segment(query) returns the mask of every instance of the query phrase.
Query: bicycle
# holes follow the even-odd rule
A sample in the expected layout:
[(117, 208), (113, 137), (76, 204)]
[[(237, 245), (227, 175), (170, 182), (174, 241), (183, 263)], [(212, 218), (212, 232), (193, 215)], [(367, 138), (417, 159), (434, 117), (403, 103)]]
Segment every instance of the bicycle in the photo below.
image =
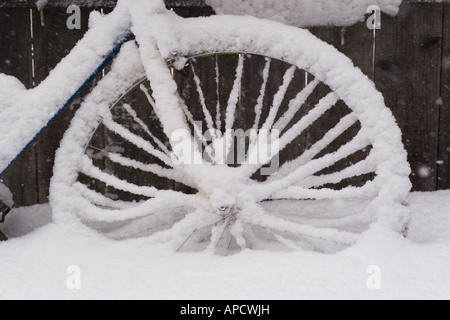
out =
[[(54, 114), (60, 105), (68, 105), (83, 85), (112, 60), (112, 68), (86, 98), (68, 128), (56, 156), (50, 196), (55, 222), (73, 229), (87, 226), (113, 239), (126, 239), (146, 236), (154, 243), (168, 243), (177, 251), (199, 251), (207, 249), (227, 253), (245, 249), (311, 249), (332, 253), (353, 244), (370, 225), (403, 232), (408, 220), (408, 211), (405, 202), (411, 186), (409, 179), (410, 171), (398, 126), (373, 83), (346, 57), (305, 30), (251, 17), (217, 16), (192, 19), (185, 19), (166, 9), (162, 1), (126, 0), (120, 2), (110, 15), (91, 14), (92, 27), (72, 51), (40, 86), (28, 95), (26, 107), (41, 105), (42, 115)], [(3, 168), (19, 153), (16, 145), (9, 143), (0, 159)], [(249, 132), (243, 143), (235, 143), (233, 129)], [(18, 126), (29, 128), (28, 135), (42, 125), (40, 120), (34, 126), (19, 118)], [(276, 158), (279, 162), (279, 170), (265, 174), (261, 172)], [(261, 146), (277, 146), (275, 151), (261, 157)], [(243, 155), (242, 163), (237, 163), (235, 153), (240, 150)], [(24, 93), (24, 89), (15, 84), (16, 92)], [(29, 141), (23, 133), (20, 141)]]

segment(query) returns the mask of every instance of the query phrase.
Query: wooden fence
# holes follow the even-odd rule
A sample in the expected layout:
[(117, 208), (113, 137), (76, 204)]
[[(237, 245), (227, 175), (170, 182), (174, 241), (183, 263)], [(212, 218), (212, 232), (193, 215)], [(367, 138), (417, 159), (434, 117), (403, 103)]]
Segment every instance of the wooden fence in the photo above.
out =
[[(403, 139), (413, 171), (411, 178), (416, 191), (432, 191), (440, 189), (450, 189), (450, 3), (422, 3), (404, 2), (397, 17), (382, 16), (382, 28), (376, 32), (375, 57), (373, 32), (368, 30), (365, 21), (347, 28), (335, 27), (315, 27), (310, 29), (316, 36), (333, 45), (353, 60), (369, 77), (373, 78), (379, 90), (383, 93), (387, 105), (393, 112), (403, 132)], [(112, 10), (116, 1), (112, 0), (94, 1), (50, 1), (41, 13), (36, 7), (35, 0), (13, 1), (0, 1), (0, 72), (17, 77), (29, 88), (39, 84), (62, 58), (68, 54), (87, 29), (89, 13), (93, 8), (107, 12)], [(15, 202), (20, 205), (29, 205), (48, 202), (48, 192), (55, 150), (80, 100), (78, 99), (9, 170), (2, 178), (15, 194)], [(213, 15), (213, 10), (203, 4), (202, 0), (173, 1), (165, 1), (183, 16)], [(82, 30), (70, 30), (66, 28), (67, 13), (66, 9), (69, 4), (79, 4), (82, 8)]]

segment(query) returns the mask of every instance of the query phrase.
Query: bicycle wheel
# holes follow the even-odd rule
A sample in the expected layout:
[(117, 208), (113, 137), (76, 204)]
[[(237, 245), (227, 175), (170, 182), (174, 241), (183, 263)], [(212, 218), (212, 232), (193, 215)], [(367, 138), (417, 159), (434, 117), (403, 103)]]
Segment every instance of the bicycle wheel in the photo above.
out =
[[(404, 228), (408, 215), (403, 203), (410, 189), (409, 175), (410, 171), (398, 126), (373, 84), (349, 59), (305, 30), (257, 19), (220, 16), (202, 19), (184, 20), (172, 39), (157, 39), (159, 51), (170, 67), (177, 87), (177, 96), (183, 120), (176, 140), (166, 124), (177, 116), (160, 107), (165, 97), (157, 91), (162, 86), (157, 77), (146, 77), (137, 47), (132, 41), (123, 47), (111, 70), (87, 98), (73, 120), (57, 153), (51, 189), (51, 201), (57, 221), (68, 223), (68, 217), (74, 217), (111, 238), (120, 239), (147, 236), (156, 243), (169, 242), (178, 250), (203, 250), (207, 248), (226, 253), (246, 248), (279, 250), (301, 248), (334, 252), (356, 242), (360, 234), (375, 221), (399, 232)], [(186, 134), (193, 145), (176, 144)], [(179, 155), (192, 158), (192, 162), (177, 163)], [(183, 152), (175, 150), (181, 145)]]

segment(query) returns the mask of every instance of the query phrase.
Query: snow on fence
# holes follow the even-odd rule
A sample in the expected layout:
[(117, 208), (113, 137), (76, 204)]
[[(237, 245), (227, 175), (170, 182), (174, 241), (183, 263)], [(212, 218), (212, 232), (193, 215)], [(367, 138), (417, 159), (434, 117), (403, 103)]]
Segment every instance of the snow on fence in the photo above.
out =
[[(382, 16), (382, 28), (376, 32), (376, 41), (364, 21), (350, 27), (314, 27), (309, 29), (317, 36), (333, 45), (353, 59), (354, 63), (373, 79), (385, 98), (387, 106), (391, 108), (403, 132), (403, 137), (413, 171), (412, 179), (415, 190), (428, 191), (439, 189), (450, 189), (450, 3), (416, 3), (410, 1), (402, 3), (398, 17)], [(29, 88), (39, 84), (56, 64), (65, 56), (83, 35), (88, 25), (88, 13), (94, 8), (108, 13), (115, 6), (116, 0), (48, 0), (43, 12), (36, 7), (36, 0), (0, 0), (0, 72), (17, 77)], [(79, 103), (79, 98), (21, 158), (2, 178), (15, 194), (16, 204), (25, 205), (47, 202), (49, 183), (52, 172), (54, 154), (62, 135)], [(166, 4), (183, 16), (213, 15), (213, 10), (201, 0), (167, 0)], [(66, 26), (68, 15), (65, 10), (70, 3), (81, 6), (81, 30), (69, 30)]]

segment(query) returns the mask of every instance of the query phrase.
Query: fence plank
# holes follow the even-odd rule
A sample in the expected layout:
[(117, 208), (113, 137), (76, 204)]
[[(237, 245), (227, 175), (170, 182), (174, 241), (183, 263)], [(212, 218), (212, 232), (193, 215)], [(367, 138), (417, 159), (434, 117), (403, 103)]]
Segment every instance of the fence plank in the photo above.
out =
[[(37, 85), (47, 77), (50, 72), (71, 50), (82, 37), (88, 28), (89, 9), (82, 8), (81, 19), (81, 30), (71, 30), (67, 29), (66, 22), (68, 16), (65, 9), (60, 7), (50, 7), (46, 9), (41, 22), (41, 16), (37, 9), (33, 9), (33, 15), (35, 59), (35, 80)], [(78, 97), (72, 105), (63, 112), (60, 116), (39, 138), (36, 145), (37, 155), (36, 159), (38, 174), (38, 184), (39, 202), (44, 203), (48, 202), (49, 188), (50, 180), (53, 174), (53, 168), (55, 153), (59, 146), (61, 140), (65, 131), (68, 127), (75, 112), (78, 108), (82, 97)]]
[(438, 160), (440, 161), (438, 167), (438, 189), (450, 189), (450, 3), (445, 3), (444, 8), (443, 44), (441, 84), (441, 96), (442, 102), (440, 116), (440, 120), (439, 141), (440, 139)]
[(30, 38), (29, 17), (29, 11), (22, 9), (2, 9), (0, 12), (0, 69), (1, 73), (2, 73), (14, 76), (20, 80), (23, 84), (29, 88), (31, 84), (30, 81), (29, 72), (31, 67), (29, 57), (30, 43), (26, 40)]
[[(19, 9), (1, 9), (0, 14), (0, 73), (4, 73), (16, 77), (26, 86), (30, 89), (31, 85), (30, 42), (29, 43), (30, 35), (29, 10)], [(25, 153), (15, 164), (11, 166), (7, 173), (2, 176), (2, 179), (9, 188), (14, 191), (14, 200), (17, 205), (31, 205), (36, 203), (37, 199), (37, 187), (36, 158), (35, 149), (33, 145)]]
[(439, 96), (440, 86), (442, 19), (443, 4), (402, 4), (398, 18), (383, 17), (382, 29), (377, 33), (376, 82), (379, 90), (383, 93), (387, 105), (393, 112), (403, 133), (403, 140), (408, 153), (413, 172), (411, 178), (415, 191), (432, 191), (436, 189), (437, 150), (438, 142), (437, 130), (439, 122), (439, 111), (435, 104)]

